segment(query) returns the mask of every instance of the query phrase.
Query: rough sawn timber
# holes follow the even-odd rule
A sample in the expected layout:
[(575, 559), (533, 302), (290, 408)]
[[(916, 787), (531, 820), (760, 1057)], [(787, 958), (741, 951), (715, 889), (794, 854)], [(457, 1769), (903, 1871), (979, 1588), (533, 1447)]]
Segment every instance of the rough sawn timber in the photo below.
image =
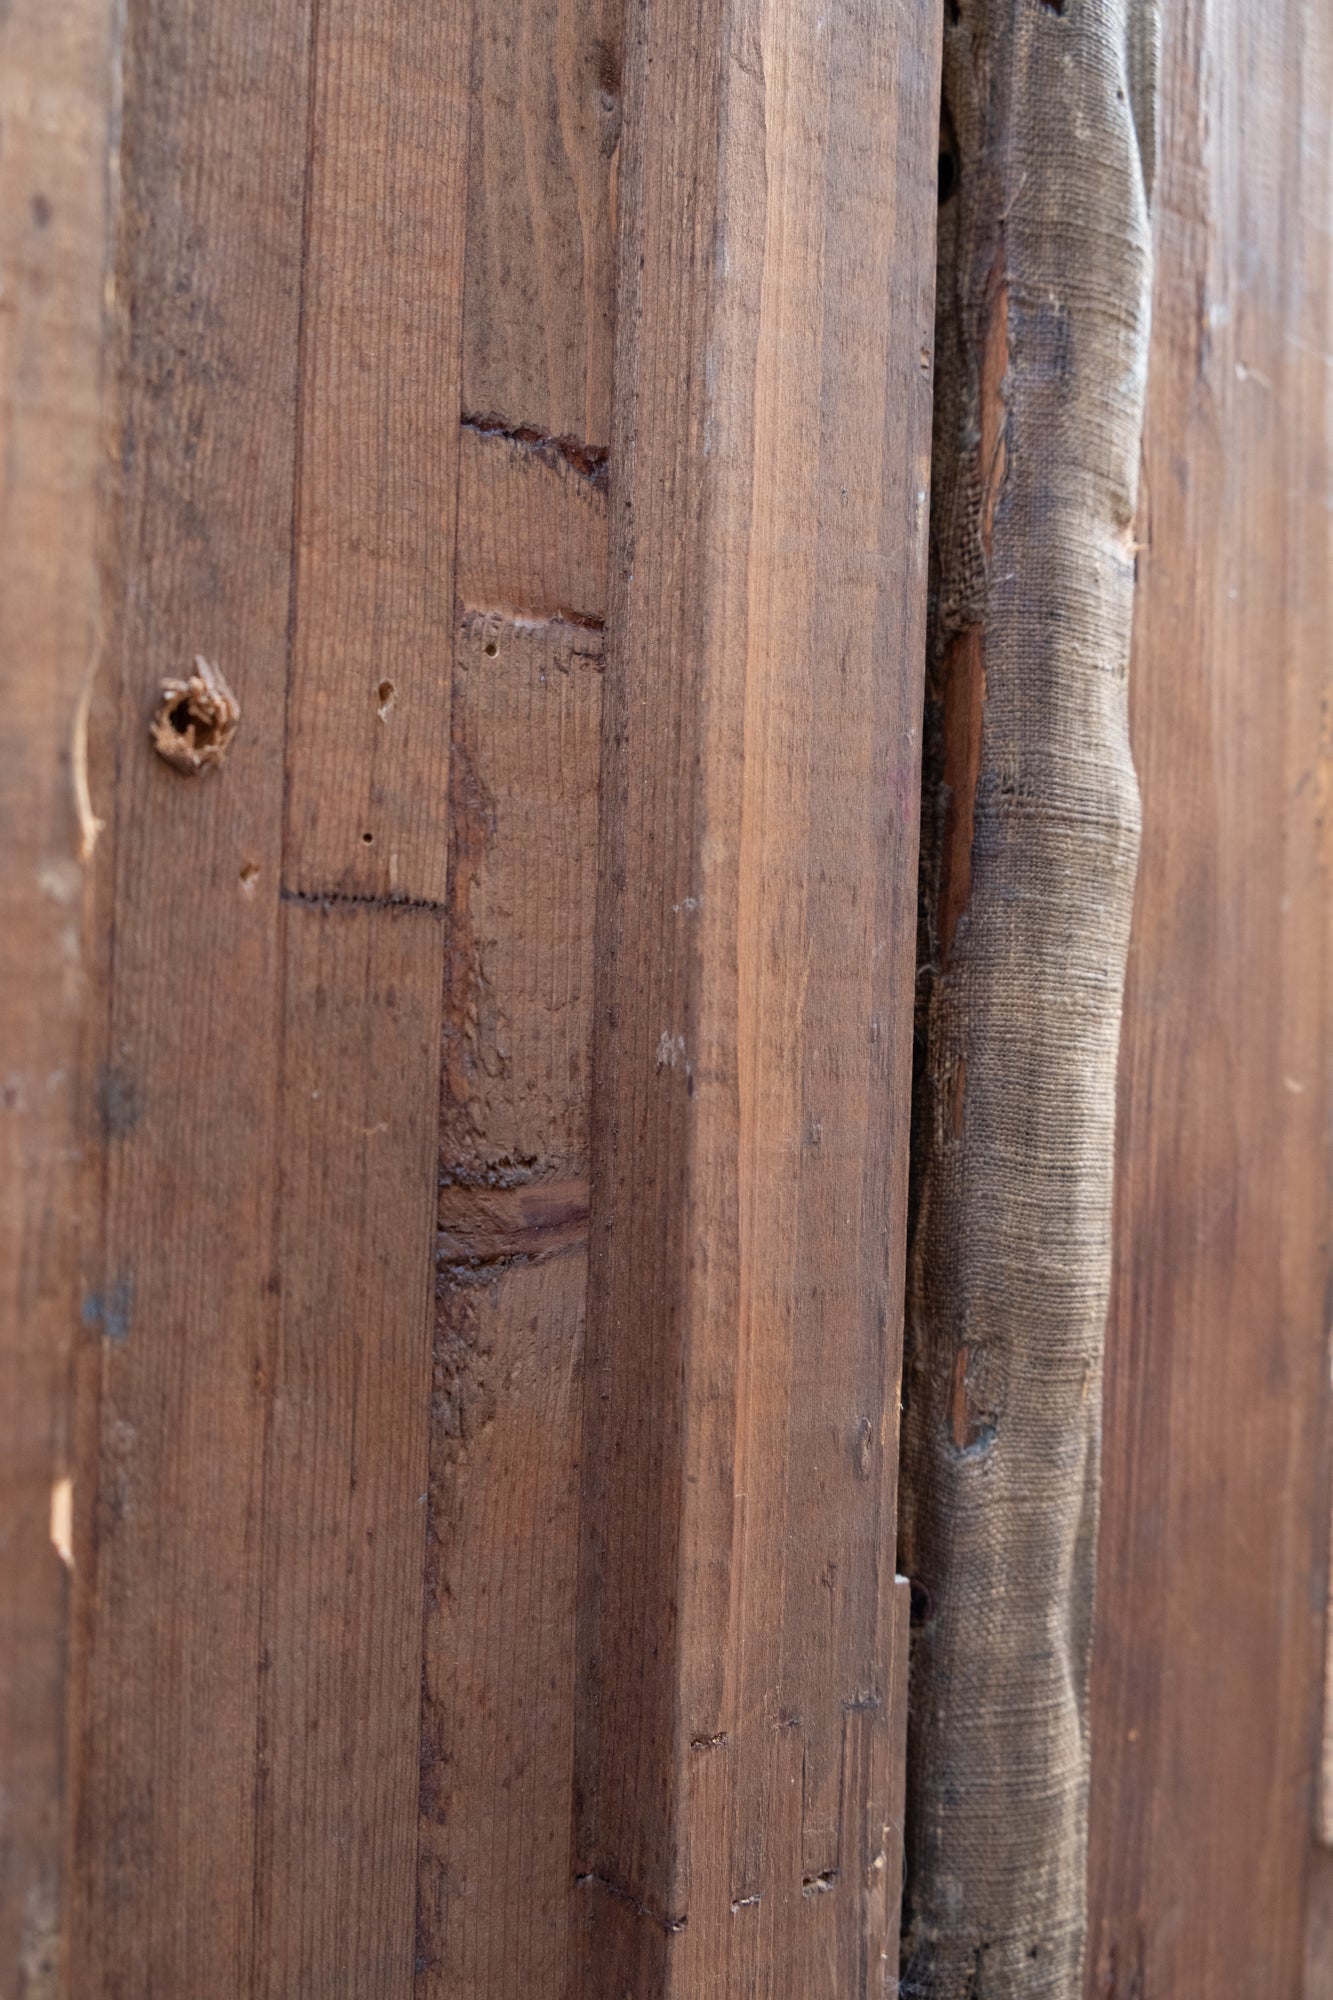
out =
[(1155, 283), (1130, 689), (1130, 732), (1143, 795), (1143, 842), (1130, 951), (1119, 1084), (1113, 1285), (1108, 1333), (1099, 1597), (1093, 1659), (1088, 2000), (1211, 2000), (1235, 1993), (1326, 2000), (1333, 1989), (1333, 1865), (1314, 1839), (1333, 1830), (1319, 1796), (1329, 1504), (1330, 1158), (1333, 1026), (1329, 814), (1333, 740), (1333, 10), (1297, 0), (1255, 5), (1176, 0), (1164, 8)]
[(581, 1904), (568, 1989), (590, 2000), (883, 1994), (895, 1983), (899, 1849), (893, 1807), (896, 1600), (893, 1549), (928, 481), (937, 33), (933, 0), (886, 6), (635, 3), (626, 19), (596, 987), (588, 1350), (585, 1373), (575, 1813)]

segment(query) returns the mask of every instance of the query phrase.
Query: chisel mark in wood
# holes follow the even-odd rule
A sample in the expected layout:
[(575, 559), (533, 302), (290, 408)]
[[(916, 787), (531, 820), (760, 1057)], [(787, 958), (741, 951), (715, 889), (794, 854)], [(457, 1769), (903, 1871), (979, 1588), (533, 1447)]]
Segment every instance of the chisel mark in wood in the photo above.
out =
[(621, 1885), (605, 1877), (592, 1873), (587, 1873), (576, 1877), (576, 1886), (596, 1888), (629, 1906), (640, 1916), (670, 1934), (684, 1932), (688, 1923), (688, 1915), (665, 1916), (653, 1910)]
[(514, 424), (496, 413), (474, 414), (465, 412), (461, 420), (463, 428), (485, 436), (497, 436), (530, 449), (550, 459), (562, 460), (598, 488), (606, 486), (609, 452), (607, 447), (590, 445), (568, 435), (552, 436), (531, 425)]

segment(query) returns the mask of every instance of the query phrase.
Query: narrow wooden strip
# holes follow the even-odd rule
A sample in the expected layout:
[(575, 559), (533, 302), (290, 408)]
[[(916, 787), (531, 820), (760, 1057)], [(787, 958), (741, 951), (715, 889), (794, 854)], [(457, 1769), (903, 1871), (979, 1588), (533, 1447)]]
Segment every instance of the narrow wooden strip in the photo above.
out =
[(293, 902), (286, 904), (279, 1258), (281, 1333), (273, 1364), (265, 1486), (259, 1787), (256, 1995), (401, 1996), (412, 1991), (420, 1687), (421, 1571), (425, 1535), (435, 1148), (434, 1085), (438, 1072), (442, 919), (436, 911)]
[(256, 1990), (277, 1999), (290, 1993), (406, 1995), (413, 1987), (421, 1685), (421, 1568), (425, 1544), (436, 1141), (447, 858), (446, 775), (450, 722), (469, 15), (416, 1), (389, 11), (321, 4), (313, 54), (287, 823), (281, 1222), (281, 1323), (266, 1466)]
[[(75, 1467), (82, 1698), (74, 1727), (78, 1816), (72, 1857), (70, 1991), (233, 2000), (251, 1984), (259, 1577), (257, 1561), (265, 1395), (275, 1311), (273, 1213), (280, 1047), (279, 887), (301, 244), (307, 10), (238, 3), (130, 10), (122, 149), (124, 201), (117, 289), (125, 327), (119, 359), (119, 528), (95, 803), (109, 823), (97, 847), (97, 924), (112, 940), (97, 1098), (105, 1157), (101, 1252), (85, 1300), (87, 1456)], [(241, 728), (222, 768), (185, 778), (152, 751), (147, 732), (162, 680), (188, 674), (198, 653), (220, 668), (240, 699)]]
[[(934, 9), (907, 4), (877, 15), (738, 4), (629, 11), (601, 856), (577, 1763), (578, 1869), (588, 1886), (570, 1984), (586, 1995), (869, 1991), (882, 1974), (886, 1903), (870, 1968), (862, 1831), (888, 1804), (851, 1795), (890, 1779), (847, 1716), (883, 1710), (892, 1674), (891, 1577), (912, 990), (933, 251), (937, 25)], [(734, 1961), (721, 1944), (734, 1925), (755, 1942)]]
[(433, 1999), (562, 1991), (569, 1888), (577, 1503), (578, 1372), (586, 1282), (586, 1251), (580, 1247), (552, 1260), (515, 1262), (498, 1275), (445, 1264), (440, 1273), (435, 1356), (421, 1818), (418, 1992)]
[(459, 634), (455, 684), (452, 804), (454, 825), (441, 1165), (446, 1180), (521, 1181), (586, 1172), (589, 1031), (600, 737), (602, 641), (600, 632), (558, 623), (519, 624), (483, 615), (465, 615)]
[(604, 449), (609, 437), (613, 303), (615, 165), (620, 128), (620, 0), (588, 0), (576, 10), (561, 0), (479, 0), (472, 67), (463, 396), (464, 411)]
[(454, 672), (447, 978), (440, 1144), (439, 1280), (425, 1644), (418, 1987), (431, 2000), (507, 2000), (512, 1993), (562, 1990), (569, 1916), (579, 1383), (586, 1271), (589, 1058), (603, 623), (606, 605), (606, 489), (621, 0), (571, 10), (563, 0), (483, 0), (476, 6), (470, 111), (457, 589), (461, 615)]
[(0, 791), (5, 829), (0, 864), (0, 1528), (0, 1764), (4, 1791), (0, 1854), (0, 1991), (54, 1994), (60, 1950), (65, 1788), (65, 1697), (74, 1494), (69, 1415), (70, 1363), (77, 1321), (80, 1092), (84, 870), (96, 829), (78, 813), (76, 733), (101, 631), (97, 512), (104, 461), (101, 405), (104, 284), (108, 260), (108, 151), (116, 61), (113, 9), (102, 0), (18, 0), (0, 15), (0, 274)]
[[(570, 1855), (580, 1364), (586, 1280), (588, 1086), (602, 667), (600, 633), (557, 621), (512, 623), (494, 615), (463, 615), (454, 690), (453, 831), (438, 1219), (440, 1268), (432, 1424), (418, 1929), (420, 1994), (436, 2000), (558, 1989), (563, 1978), (572, 1872)], [(535, 554), (579, 531), (580, 490), (561, 485)]]
[(286, 880), (294, 888), (443, 901), (447, 859), (448, 686), (453, 630), (452, 560), (457, 486), (469, 10), (416, 0), (386, 8), (324, 0), (319, 9), (309, 141), (308, 250), (304, 283), (301, 459), (298, 522), (300, 576), (291, 690)]

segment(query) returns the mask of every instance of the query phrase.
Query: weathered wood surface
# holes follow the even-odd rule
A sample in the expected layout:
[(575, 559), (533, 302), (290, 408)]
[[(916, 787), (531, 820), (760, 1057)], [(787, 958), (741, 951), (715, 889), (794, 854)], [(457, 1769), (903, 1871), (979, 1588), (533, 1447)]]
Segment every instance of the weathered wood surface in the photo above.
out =
[(418, 1934), (420, 1991), (445, 1998), (561, 1990), (569, 1900), (580, 1361), (587, 1273), (588, 1092), (602, 660), (600, 626), (550, 615), (553, 596), (603, 601), (605, 509), (599, 574), (578, 575), (587, 479), (546, 469), (522, 447), (487, 439), (496, 508), (477, 517), (528, 523), (522, 488), (543, 487), (533, 534), (502, 555), (512, 568), (525, 550), (532, 565), (520, 603), (472, 610), (463, 552), (471, 527), (462, 519), (451, 792), (452, 852), (440, 1171), (436, 1350), (432, 1407)]
[[(13, 933), (39, 1009), (19, 1022), (43, 1075), (87, 1076), (91, 1166), (75, 1388), (66, 1976), (71, 1993), (145, 1996), (614, 1994), (623, 1945), (575, 1834), (628, 1824), (696, 1868), (699, 1921), (688, 1940), (653, 1932), (658, 1992), (885, 1991), (895, 1967), (907, 1623), (891, 1564), (929, 399), (936, 20), (924, 0), (881, 13), (716, 9), (710, 41), (675, 4), (629, 51), (639, 117), (677, 101), (679, 130), (640, 124), (636, 213), (616, 247), (623, 50), (619, 0), (577, 17), (560, 2), (379, 8), (131, 3), (127, 9), (119, 211), (97, 182), (24, 188), (9, 206), (36, 283), (67, 285), (69, 346), (0, 350), (15, 507), (37, 497), (31, 574), (19, 531), (4, 556), (25, 587), (0, 612), (51, 667), (19, 734), (40, 918)], [(594, 950), (601, 756), (642, 693), (661, 773), (638, 770), (661, 815), (633, 832), (639, 872), (602, 878), (605, 939), (628, 913), (649, 977), (687, 975), (684, 1012), (640, 1015), (640, 1082), (662, 1102), (661, 1130), (632, 1133), (644, 1202), (619, 1210), (631, 1261), (655, 1231), (654, 1186), (682, 1198), (679, 1249), (700, 1260), (720, 1219), (718, 1291), (692, 1293), (688, 1432), (669, 1410), (675, 1350), (647, 1347), (686, 1261), (630, 1268), (630, 1339), (585, 1380)], [(32, 1208), (72, 1216), (78, 1105), (61, 1087), (41, 1110), (17, 1268), (51, 1331), (22, 1397), (21, 1538), (3, 1544), (23, 1586), (20, 1818), (27, 1874), (6, 1872), (0, 1945), (17, 1938), (23, 2000), (48, 1991), (56, 1946), (66, 1571), (50, 1538), (77, 1264), (67, 1235), (34, 1235)], [(665, 1461), (626, 1468), (623, 1555), (661, 1497), (680, 1542), (650, 1585), (660, 1614), (680, 1585), (690, 1644), (669, 1660), (628, 1596), (601, 1599), (625, 1697), (676, 1687), (641, 1749), (673, 1778), (664, 1828), (601, 1715), (601, 1758), (575, 1758), (578, 1683), (606, 1672), (577, 1642), (581, 1423), (591, 1408), (606, 1455), (635, 1368), (648, 1373)], [(105, 829), (88, 864), (93, 970), (81, 1071), (68, 936), (81, 894), (61, 751), (96, 631), (92, 500), (108, 436), (105, 644), (91, 710), (89, 784)], [(148, 743), (157, 694), (203, 655), (237, 693), (241, 727), (217, 770), (183, 778)], [(114, 77), (105, 17), (66, 1), (42, 60), (87, 91), (66, 166), (101, 176)], [(624, 342), (618, 708), (603, 718), (616, 277), (636, 319)], [(16, 153), (36, 32), (19, 0), (0, 25), (20, 107), (0, 132), (0, 172), (53, 162), (53, 125)], [(95, 408), (106, 222), (117, 226), (107, 436)], [(630, 614), (631, 510), (655, 568)], [(700, 1091), (688, 1186), (665, 1155), (690, 1132)], [(677, 884), (669, 860), (681, 835), (698, 865)]]
[(890, 1807), (897, 1383), (902, 1281), (929, 436), (937, 27), (933, 5), (771, 9), (739, 4), (629, 6), (625, 34), (609, 609), (594, 1065), (590, 1306), (584, 1419), (575, 1822), (582, 1901), (568, 1990), (593, 1997), (880, 1993), (891, 1988), (900, 1862)]
[[(1130, 699), (1145, 823), (1121, 1055), (1115, 1283), (1108, 1339), (1103, 1504), (1094, 1678), (1088, 1994), (1099, 2000), (1216, 2000), (1220, 1994), (1302, 1992), (1307, 1868), (1315, 1826), (1327, 1508), (1329, 1008), (1329, 632), (1333, 624), (1333, 310), (1329, 256), (1333, 15), (1297, 0), (1263, 8), (1182, 0), (1164, 10), (1155, 302)], [(1310, 1998), (1328, 1988), (1314, 1933)]]
[[(435, 1139), (443, 953), (444, 760), (448, 729), (468, 23), (421, 3), (393, 9), (392, 36), (370, 9), (272, 9), (130, 7), (125, 80), (117, 446), (123, 479), (106, 676), (94, 723), (94, 795), (109, 824), (99, 850), (97, 925), (108, 934), (101, 1084), (104, 1193), (80, 1399), (71, 1987), (91, 1994), (408, 1994), (412, 1983)], [(183, 779), (150, 751), (146, 726), (158, 685), (201, 653), (222, 670), (241, 702), (240, 732), (219, 771)], [(329, 296), (350, 273), (368, 285), (393, 237), (390, 325)], [(348, 775), (334, 709), (359, 752)]]
[(606, 458), (610, 424), (614, 190), (619, 123), (619, 0), (576, 11), (553, 0), (482, 0), (476, 9), (469, 138), (449, 827), (450, 847), (423, 1700), (417, 1934), (417, 1991), (431, 2000), (502, 2000), (515, 1993), (563, 1991), (570, 1903), (580, 1374), (587, 1275), (588, 1088), (607, 545)]
[(0, 12), (0, 921), (0, 1996), (25, 2000), (54, 1993), (61, 1909), (67, 1624), (70, 1449), (67, 1388), (78, 1309), (78, 1219), (85, 827), (77, 811), (76, 742), (80, 703), (100, 637), (97, 512), (104, 463), (101, 397), (109, 158), (115, 67), (114, 10), (102, 0), (17, 0)]

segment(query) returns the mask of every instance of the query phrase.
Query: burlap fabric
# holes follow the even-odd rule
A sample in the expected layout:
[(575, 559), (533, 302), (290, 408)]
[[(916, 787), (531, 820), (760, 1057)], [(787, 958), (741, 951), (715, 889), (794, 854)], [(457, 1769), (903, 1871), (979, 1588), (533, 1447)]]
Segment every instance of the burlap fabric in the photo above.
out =
[(1151, 0), (945, 0), (945, 106), (940, 219), (932, 569), (913, 1200), (903, 1447), (902, 1564), (914, 1582), (904, 1991), (949, 2000), (1079, 1995), (1086, 1909), (1087, 1687), (1096, 1547), (1102, 1354), (1109, 1275), (1116, 1058), (1140, 814), (1127, 734), (1127, 677), (1148, 330), (1155, 20)]

